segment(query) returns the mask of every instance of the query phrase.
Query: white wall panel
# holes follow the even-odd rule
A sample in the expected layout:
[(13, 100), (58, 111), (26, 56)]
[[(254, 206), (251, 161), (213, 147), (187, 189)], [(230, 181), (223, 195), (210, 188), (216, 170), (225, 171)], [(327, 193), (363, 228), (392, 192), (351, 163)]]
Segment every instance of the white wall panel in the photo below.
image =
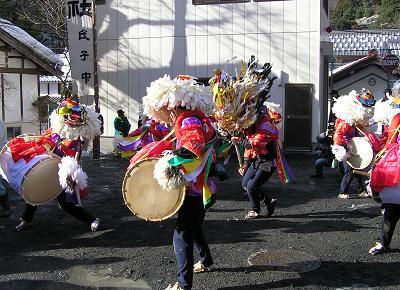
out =
[(162, 75), (167, 74), (171, 76), (172, 76), (172, 64), (173, 66), (172, 58), (174, 46), (174, 38), (172, 37), (163, 37), (162, 40)]
[(248, 5), (245, 3), (236, 3), (238, 4), (233, 4), (233, 10), (232, 14), (233, 22), (233, 33), (236, 34), (244, 34), (245, 32), (245, 5)]
[(220, 34), (220, 15), (219, 11), (220, 9), (219, 5), (208, 5), (207, 15), (208, 17), (207, 23), (208, 29), (208, 35), (213, 35)]
[(283, 57), (284, 61), (284, 71), (288, 74), (290, 83), (294, 83), (297, 82), (297, 61), (296, 63), (297, 57), (297, 37), (296, 33), (284, 33), (284, 53)]
[(38, 66), (34, 63), (31, 61), (27, 59), (25, 59), (24, 62), (24, 68), (38, 68)]
[(118, 0), (118, 38), (125, 38), (129, 37), (130, 16), (131, 10), (130, 12), (131, 5), (130, 3), (123, 0)]
[(216, 67), (220, 67), (220, 62), (219, 64), (220, 58), (220, 50), (219, 52), (220, 44), (220, 35), (209, 35), (208, 38), (208, 68), (207, 72), (208, 70), (207, 76), (211, 76), (213, 72)]
[(139, 11), (139, 6), (141, 2), (142, 1), (136, 0), (129, 0), (131, 1), (119, 0), (122, 2), (127, 6), (128, 22), (128, 32), (129, 38), (137, 38), (139, 34), (139, 16), (140, 18)]
[(310, 52), (310, 39), (309, 32), (306, 32), (302, 33), (297, 33), (297, 55), (296, 59), (297, 67), (297, 82), (302, 83), (309, 83), (310, 81), (310, 57), (311, 59)]
[(206, 36), (196, 36), (196, 76), (201, 77), (207, 77), (209, 76), (208, 71), (208, 37)]
[(283, 12), (284, 12), (283, 16), (284, 18), (284, 32), (296, 32), (297, 26), (297, 1), (285, 1), (284, 6)]
[(259, 2), (258, 5), (258, 20), (257, 18), (258, 24), (258, 32), (261, 33), (270, 33), (271, 31), (271, 2)]
[(195, 24), (196, 29), (195, 33), (197, 36), (202, 35), (207, 35), (208, 31), (208, 9), (209, 5), (194, 5), (196, 13), (196, 26)]
[(151, 71), (151, 79), (154, 80), (162, 76), (162, 50), (161, 52), (162, 46), (162, 39), (158, 37), (154, 38), (149, 38), (150, 44), (150, 59), (151, 67), (150, 65)]
[(257, 33), (258, 31), (258, 4), (255, 2), (247, 2), (249, 3), (245, 3), (245, 33)]
[[(23, 121), (28, 122), (32, 121), (34, 124), (39, 125), (38, 113), (37, 106), (33, 106), (32, 103), (37, 100), (38, 96), (38, 80), (36, 75), (28, 75), (24, 74), (26, 75), (22, 75), (22, 84), (23, 106)], [(54, 90), (50, 92), (50, 93), (54, 93)]]
[(232, 48), (232, 52), (233, 56), (235, 56), (238, 58), (233, 62), (235, 63), (239, 63), (241, 59), (244, 59), (245, 57), (245, 36), (244, 34), (240, 34), (238, 35), (233, 35)]
[(120, 109), (120, 106), (118, 98), (118, 40), (109, 40), (108, 43), (108, 47), (113, 49), (108, 51), (108, 65), (107, 63), (109, 73), (108, 74), (108, 96), (106, 104), (108, 108), (109, 112), (109, 117), (111, 117), (110, 124), (114, 124), (112, 122), (117, 110)]
[(233, 36), (229, 34), (230, 35), (221, 35), (220, 42), (220, 49), (219, 47), (220, 55), (220, 61), (219, 61), (221, 68), (225, 68), (225, 64), (226, 65), (226, 69), (230, 72), (232, 72), (233, 67), (232, 66), (232, 61), (226, 62), (229, 60), (233, 57)]
[(17, 122), (21, 121), (21, 112), (20, 105), (21, 107), (20, 96), (20, 74), (4, 74), (4, 93), (5, 115), (5, 122)]
[(271, 37), (272, 35), (268, 33), (264, 33), (266, 34), (258, 34), (258, 42), (257, 40), (258, 48), (258, 52), (257, 56), (259, 59), (261, 63), (270, 62), (271, 60), (271, 46), (270, 48), (271, 41)]
[(121, 13), (118, 9), (118, 0), (111, 0), (109, 4), (107, 2), (107, 16), (108, 16), (106, 21), (108, 25), (107, 30), (107, 39), (118, 39), (119, 35), (118, 34), (119, 30), (118, 25), (122, 12)]
[(0, 67), (4, 67), (5, 65), (5, 53), (4, 51), (0, 51)]
[(271, 32), (283, 32), (284, 27), (284, 3), (286, 3), (286, 1), (275, 1), (271, 2)]
[(149, 36), (152, 37), (157, 37), (161, 36), (161, 32), (162, 14), (162, 10), (161, 12), (162, 7), (158, 1), (148, 1), (149, 3), (149, 11), (150, 15), (149, 28)]
[(190, 36), (186, 37), (186, 42), (187, 52), (185, 64), (186, 66), (185, 70), (186, 74), (193, 75), (191, 76), (196, 76), (196, 36)]
[(245, 34), (245, 60), (247, 61), (250, 57), (251, 55), (258, 56), (258, 52), (257, 41), (258, 35), (256, 34)]
[(138, 36), (139, 38), (148, 37), (149, 37), (150, 33), (150, 22), (151, 18), (150, 9), (150, 2), (152, 1), (140, 1), (140, 3), (138, 7), (139, 13), (139, 21), (138, 28), (139, 26)]
[[(49, 94), (52, 95), (59, 95), (58, 88), (58, 83), (50, 83), (49, 86)], [(36, 81), (37, 83), (37, 80), (36, 75), (34, 78)], [(37, 93), (34, 94), (37, 95)]]
[(315, 17), (314, 15), (310, 16), (310, 0), (297, 0), (297, 31), (300, 32), (309, 31), (310, 29), (310, 19), (311, 17)]
[(129, 52), (130, 56), (128, 60), (129, 68), (129, 109), (129, 117), (132, 118), (138, 117), (134, 115), (139, 114), (139, 109), (138, 104), (142, 104), (142, 98), (143, 96), (139, 94), (140, 88), (140, 74), (138, 62), (139, 54), (139, 39), (129, 39)]
[(116, 97), (118, 104), (124, 111), (128, 111), (129, 107), (129, 76), (128, 72), (129, 66), (129, 41), (126, 39), (120, 39), (118, 46), (118, 53), (117, 57), (118, 57), (117, 63), (118, 67), (117, 74), (117, 97)]
[(186, 36), (192, 36), (196, 35), (196, 5), (192, 5), (191, 0), (190, 2), (186, 1), (187, 3), (181, 5), (185, 7), (186, 13), (184, 27), (185, 32), (184, 32)]
[(225, 5), (220, 5), (220, 33), (221, 35), (232, 34), (233, 32), (233, 4), (223, 4)]
[(139, 57), (138, 62), (140, 65), (140, 88), (139, 95), (144, 96), (146, 91), (146, 87), (150, 85), (151, 79), (151, 73), (150, 69), (151, 65), (151, 61), (149, 53), (150, 51), (150, 43), (149, 38), (141, 38), (143, 39), (139, 39), (139, 51), (140, 59)]
[(318, 0), (310, 0), (310, 16), (311, 14), (310, 21), (310, 30), (313, 31), (320, 31), (320, 18), (321, 20), (320, 13), (320, 1)]
[(174, 34), (174, 0), (165, 0), (158, 3), (162, 6), (161, 7), (162, 18), (163, 22), (161, 28), (161, 32), (163, 37), (168, 36), (173, 36)]

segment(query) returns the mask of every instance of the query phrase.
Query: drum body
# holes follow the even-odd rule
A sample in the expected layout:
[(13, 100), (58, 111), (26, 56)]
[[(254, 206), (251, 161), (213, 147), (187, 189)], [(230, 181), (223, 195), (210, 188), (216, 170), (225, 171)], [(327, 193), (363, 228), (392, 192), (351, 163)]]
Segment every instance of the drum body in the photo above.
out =
[(21, 195), (27, 203), (34, 205), (39, 205), (47, 203), (57, 197), (62, 191), (59, 181), (58, 172), (58, 165), (61, 159), (56, 155), (41, 154), (35, 156), (27, 162), (23, 159), (14, 162), (9, 148), (4, 148), (0, 157), (0, 166), (11, 187)]
[(352, 137), (347, 144), (348, 150), (350, 151), (350, 155), (348, 159), (347, 158), (347, 163), (353, 168), (358, 170), (362, 170), (367, 168), (372, 162), (374, 157), (374, 154), (371, 143), (364, 137)]
[(123, 196), (125, 203), (134, 215), (148, 221), (162, 221), (174, 215), (182, 205), (185, 197), (185, 187), (169, 191), (163, 190), (153, 176), (154, 167), (159, 159), (157, 158), (150, 158), (138, 162), (131, 167), (130, 168), (125, 175), (122, 187)]

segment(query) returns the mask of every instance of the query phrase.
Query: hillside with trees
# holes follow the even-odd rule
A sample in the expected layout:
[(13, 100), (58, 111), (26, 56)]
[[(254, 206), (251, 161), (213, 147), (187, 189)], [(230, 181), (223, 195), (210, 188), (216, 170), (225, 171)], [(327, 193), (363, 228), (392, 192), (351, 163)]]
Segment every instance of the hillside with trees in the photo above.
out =
[(381, 29), (400, 28), (400, 19), (399, 15), (400, 7), (400, 0), (336, 0), (336, 6), (333, 0), (331, 4), (332, 9), (330, 13), (331, 25), (334, 29), (339, 30), (364, 29)]

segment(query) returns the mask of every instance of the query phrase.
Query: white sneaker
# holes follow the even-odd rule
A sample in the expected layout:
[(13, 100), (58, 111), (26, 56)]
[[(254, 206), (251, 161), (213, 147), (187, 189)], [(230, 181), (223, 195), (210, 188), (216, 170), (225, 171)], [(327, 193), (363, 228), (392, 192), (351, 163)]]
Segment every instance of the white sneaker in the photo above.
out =
[(177, 282), (173, 285), (169, 284), (167, 288), (164, 290), (182, 290), (182, 288), (180, 288), (178, 282)]
[(91, 224), (91, 230), (92, 232), (96, 232), (98, 229), (100, 225), (100, 221), (99, 218), (96, 218)]
[(209, 272), (213, 270), (213, 267), (207, 267), (202, 264), (201, 261), (200, 261), (195, 264), (194, 265), (193, 272), (196, 273), (200, 273)]

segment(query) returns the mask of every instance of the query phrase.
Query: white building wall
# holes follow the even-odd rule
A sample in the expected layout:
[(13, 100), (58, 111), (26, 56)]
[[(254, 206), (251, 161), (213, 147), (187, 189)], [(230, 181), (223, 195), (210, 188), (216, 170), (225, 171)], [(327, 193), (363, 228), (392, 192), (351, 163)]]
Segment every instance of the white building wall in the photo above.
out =
[(310, 83), (314, 85), (313, 118), (312, 136), (313, 140), (319, 132), (320, 67), (322, 57), (320, 52), (321, 26), (327, 25), (327, 16), (322, 25), (320, 0), (275, 1), (212, 5), (192, 5), (192, 0), (166, 0), (162, 1), (114, 0), (98, 6), (98, 22), (100, 26), (98, 32), (99, 56), (100, 98), (101, 111), (105, 119), (105, 136), (113, 135), (113, 122), (117, 109), (121, 108), (125, 110), (134, 128), (136, 124), (139, 105), (151, 81), (164, 75), (192, 74), (198, 77), (210, 77), (216, 67), (224, 67), (227, 60), (237, 55), (237, 59), (226, 67), (233, 74), (233, 68), (238, 66), (240, 59), (248, 60), (253, 53), (262, 62), (272, 62), (274, 72), (280, 79), (276, 80), (271, 92), (271, 101), (284, 104), (284, 93), (285, 83)]

